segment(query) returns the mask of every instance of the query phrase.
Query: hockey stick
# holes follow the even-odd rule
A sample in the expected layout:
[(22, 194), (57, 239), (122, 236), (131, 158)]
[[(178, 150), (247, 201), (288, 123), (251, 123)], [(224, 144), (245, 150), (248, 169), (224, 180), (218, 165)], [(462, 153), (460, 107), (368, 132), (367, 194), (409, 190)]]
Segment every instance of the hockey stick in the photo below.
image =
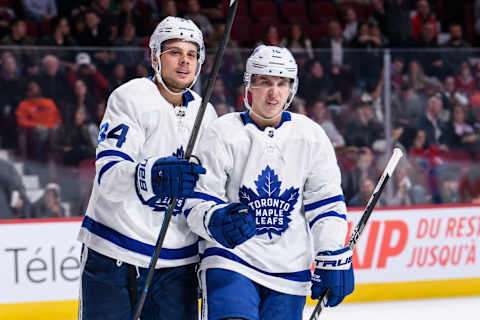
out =
[[(356, 226), (354, 230), (348, 243), (348, 247), (353, 250), (380, 196), (385, 186), (392, 175), (394, 170), (403, 154), (399, 148), (395, 148), (392, 155), (385, 168), (383, 173), (374, 190), (372, 195), (371, 195), (364, 211), (359, 222)], [(320, 297), (310, 318), (310, 320), (319, 320), (320, 315), (328, 300), (329, 288)]]
[[(187, 146), (185, 154), (185, 159), (190, 159), (200, 128), (207, 105), (212, 93), (216, 79), (222, 60), (225, 48), (227, 44), (238, 5), (238, 0), (230, 0), (229, 11), (225, 29), (221, 42), (217, 50), (213, 67), (208, 79), (207, 87), (202, 99)], [(137, 320), (140, 317), (153, 276), (155, 266), (160, 254), (166, 234), (173, 212), (178, 200), (177, 198), (172, 198), (169, 205), (168, 211), (163, 221), (156, 243), (154, 253), (150, 260), (148, 272), (146, 280), (139, 301), (134, 310), (134, 315), (133, 320)]]

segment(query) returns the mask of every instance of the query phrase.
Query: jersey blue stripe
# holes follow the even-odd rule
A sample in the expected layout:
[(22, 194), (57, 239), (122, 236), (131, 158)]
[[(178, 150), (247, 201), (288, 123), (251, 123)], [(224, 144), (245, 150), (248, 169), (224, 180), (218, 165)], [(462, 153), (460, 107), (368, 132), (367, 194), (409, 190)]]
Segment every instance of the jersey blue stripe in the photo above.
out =
[(103, 157), (112, 156), (117, 156), (125, 160), (127, 160), (133, 162), (135, 161), (127, 154), (123, 152), (115, 150), (105, 150), (103, 151), (102, 151), (97, 155), (96, 160), (98, 160)]
[[(251, 118), (249, 114), (249, 111), (245, 111), (240, 114), (241, 119), (244, 125), (251, 124), (255, 125), (260, 131), (264, 131), (264, 129), (261, 129)], [(274, 128), (276, 129), (280, 128), (282, 124), (288, 121), (291, 121), (291, 115), (289, 112), (283, 111), (285, 112), (282, 112), (281, 120), (280, 123)]]
[(305, 212), (313, 210), (325, 205), (335, 202), (340, 201), (344, 201), (344, 199), (343, 195), (338, 195), (332, 197), (315, 202), (309, 204), (304, 206)]
[(223, 204), (226, 202), (214, 196), (209, 195), (204, 193), (199, 192), (195, 192), (188, 198), (195, 199), (199, 199), (209, 201), (213, 201), (217, 203), (218, 204)]
[(312, 228), (313, 224), (319, 220), (323, 218), (330, 217), (338, 217), (342, 219), (346, 220), (346, 215), (337, 213), (338, 212), (333, 211), (329, 211), (325, 213), (323, 213), (317, 216), (309, 223), (309, 227)]
[(98, 179), (98, 184), (100, 184), (101, 180), (101, 178), (106, 171), (119, 162), (121, 161), (119, 160), (115, 160), (117, 161), (111, 161), (104, 165), (99, 172)]
[[(128, 237), (109, 227), (92, 219), (91, 217), (85, 216), (82, 223), (82, 226), (92, 233), (125, 249), (147, 256), (152, 256), (154, 252), (154, 246)], [(186, 247), (175, 249), (162, 248), (160, 252), (159, 258), (168, 260), (181, 259), (193, 257), (198, 254), (198, 242)]]
[(203, 258), (210, 256), (220, 256), (239, 263), (261, 273), (266, 275), (278, 277), (288, 280), (300, 282), (311, 282), (311, 270), (305, 270), (296, 272), (288, 273), (272, 273), (264, 271), (256, 267), (251, 265), (236, 255), (227, 250), (220, 248), (209, 248), (204, 251)]
[(192, 210), (192, 208), (188, 209), (183, 212), (186, 218), (188, 218), (188, 216)]

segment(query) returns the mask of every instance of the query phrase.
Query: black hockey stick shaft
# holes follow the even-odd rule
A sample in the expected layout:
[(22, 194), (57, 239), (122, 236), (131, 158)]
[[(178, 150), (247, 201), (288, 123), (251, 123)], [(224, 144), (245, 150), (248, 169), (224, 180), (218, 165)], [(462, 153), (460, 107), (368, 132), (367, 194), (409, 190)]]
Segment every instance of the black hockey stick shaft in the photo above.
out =
[[(392, 155), (383, 172), (366, 206), (359, 222), (356, 226), (352, 234), (348, 243), (348, 247), (353, 250), (360, 236), (363, 231), (374, 208), (392, 174), (400, 159), (403, 155), (401, 150), (399, 148), (395, 148)], [(322, 311), (328, 300), (329, 290), (328, 288), (320, 297), (310, 318), (310, 320), (319, 320)]]
[[(192, 154), (206, 109), (213, 90), (217, 75), (221, 65), (225, 48), (227, 44), (237, 8), (239, 0), (230, 0), (230, 6), (227, 20), (225, 30), (218, 48), (216, 54), (213, 67), (208, 79), (206, 91), (204, 93), (201, 104), (198, 111), (185, 153), (185, 158), (189, 159)], [(139, 320), (153, 276), (155, 266), (160, 254), (169, 224), (178, 200), (177, 198), (172, 198), (169, 205), (168, 211), (163, 221), (156, 243), (154, 253), (150, 261), (147, 277), (139, 300), (134, 310), (134, 315), (133, 320)]]

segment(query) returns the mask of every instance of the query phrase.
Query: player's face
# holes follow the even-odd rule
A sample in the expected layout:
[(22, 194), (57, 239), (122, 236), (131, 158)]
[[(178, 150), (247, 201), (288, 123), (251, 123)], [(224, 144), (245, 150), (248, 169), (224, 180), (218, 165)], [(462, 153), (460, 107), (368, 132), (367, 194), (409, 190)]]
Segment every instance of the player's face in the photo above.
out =
[(252, 97), (252, 108), (255, 113), (265, 118), (271, 118), (276, 116), (282, 112), (288, 97), (290, 90), (290, 79), (288, 78), (272, 76), (257, 75), (253, 77), (251, 85), (249, 89)]
[(179, 92), (190, 86), (194, 79), (198, 61), (196, 44), (187, 41), (179, 40), (169, 40), (165, 44), (160, 57), (161, 61), (161, 74), (164, 82), (169, 89), (175, 92)]

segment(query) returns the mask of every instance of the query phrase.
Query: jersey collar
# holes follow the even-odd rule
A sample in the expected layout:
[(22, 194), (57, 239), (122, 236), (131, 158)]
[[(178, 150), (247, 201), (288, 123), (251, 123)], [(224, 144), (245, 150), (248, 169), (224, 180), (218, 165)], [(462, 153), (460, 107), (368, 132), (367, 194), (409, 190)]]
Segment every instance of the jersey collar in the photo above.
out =
[[(193, 101), (195, 99), (193, 95), (190, 90), (186, 90), (183, 94), (183, 98), (184, 106), (187, 107), (188, 107), (189, 102)], [(152, 76), (149, 76), (148, 79), (154, 83), (156, 85), (154, 81)]]
[[(251, 124), (255, 125), (260, 131), (263, 131), (253, 120), (250, 116), (248, 111), (247, 111), (240, 113), (240, 116), (244, 125)], [(274, 128), (277, 129), (281, 127), (283, 123), (291, 120), (291, 116), (290, 112), (284, 111), (283, 113), (282, 111), (281, 119), (280, 123)]]

